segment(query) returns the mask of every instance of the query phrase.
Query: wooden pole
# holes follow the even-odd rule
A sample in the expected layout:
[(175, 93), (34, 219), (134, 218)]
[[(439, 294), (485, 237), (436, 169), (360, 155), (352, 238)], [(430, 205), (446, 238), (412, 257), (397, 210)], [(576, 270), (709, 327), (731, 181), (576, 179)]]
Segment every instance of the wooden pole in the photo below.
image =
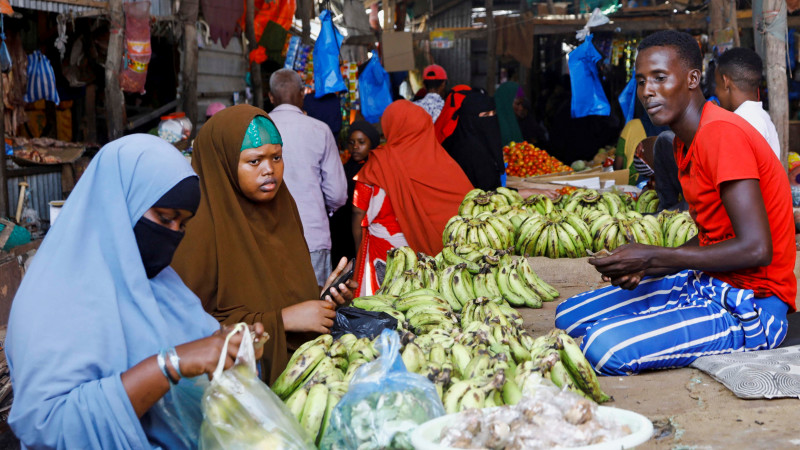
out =
[(766, 56), (765, 60), (769, 108), (769, 113), (778, 133), (781, 152), (781, 161), (785, 168), (788, 168), (789, 107), (788, 102), (788, 85), (786, 67), (786, 35), (787, 31), (786, 22), (787, 17), (786, 2), (782, 0), (763, 0), (763, 9), (764, 31), (763, 38), (765, 42)]
[(728, 38), (732, 38), (734, 48), (740, 45), (736, 7), (734, 0), (711, 0), (709, 7), (709, 24), (708, 31), (712, 46), (716, 46), (728, 42)]
[(297, 3), (297, 13), (299, 14), (302, 25), (301, 35), (301, 39), (303, 43), (308, 45), (312, 44), (310, 32), (310, 21), (312, 17), (314, 5), (313, 0), (299, 0)]
[(109, 0), (108, 7), (110, 27), (107, 57), (105, 64), (105, 112), (107, 127), (107, 136), (109, 141), (114, 140), (122, 136), (125, 110), (124, 98), (118, 79), (122, 59), (123, 45), (124, 17), (122, 5), (123, 0)]
[(193, 135), (196, 134), (198, 126), (197, 82), (198, 60), (197, 30), (196, 25), (199, 9), (199, 0), (182, 0), (178, 15), (183, 25), (183, 90), (181, 94), (181, 108), (193, 125)]
[[(6, 165), (5, 140), (5, 105), (0, 106), (0, 136), (3, 142), (2, 159), (0, 159), (0, 216), (5, 217), (9, 217), (7, 184)], [(0, 96), (3, 92), (3, 78), (0, 74)]]
[(493, 96), (495, 91), (496, 77), (496, 33), (495, 24), (493, 16), (493, 0), (485, 0), (487, 31), (488, 35), (487, 40), (487, 69), (486, 88), (488, 95)]
[[(263, 93), (260, 64), (253, 62), (250, 65), (250, 70), (251, 82), (253, 90), (254, 104), (257, 107), (263, 109), (264, 105), (263, 100)], [(246, 34), (248, 42), (248, 61), (250, 52), (259, 46), (255, 39), (254, 22), (254, 12), (255, 14), (254, 0), (247, 0), (246, 7)]]

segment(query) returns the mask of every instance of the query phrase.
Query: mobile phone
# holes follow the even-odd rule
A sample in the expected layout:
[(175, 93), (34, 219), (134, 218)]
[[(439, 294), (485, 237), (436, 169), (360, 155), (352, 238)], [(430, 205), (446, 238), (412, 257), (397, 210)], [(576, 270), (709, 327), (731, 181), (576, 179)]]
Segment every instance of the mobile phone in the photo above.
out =
[(341, 284), (346, 282), (351, 279), (354, 274), (355, 264), (355, 259), (352, 257), (344, 268), (342, 272), (326, 290), (321, 295), (320, 299), (324, 300), (326, 296), (331, 295), (332, 298), (333, 296), (330, 289), (337, 288)]

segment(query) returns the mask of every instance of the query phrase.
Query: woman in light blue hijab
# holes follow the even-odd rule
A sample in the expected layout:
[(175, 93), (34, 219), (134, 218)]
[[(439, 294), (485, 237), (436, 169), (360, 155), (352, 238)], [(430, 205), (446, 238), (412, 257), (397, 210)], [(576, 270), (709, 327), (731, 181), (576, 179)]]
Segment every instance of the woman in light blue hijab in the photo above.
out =
[[(214, 369), (225, 344), (218, 322), (204, 311), (200, 302), (168, 265), (183, 234), (183, 224), (195, 213), (200, 199), (197, 177), (183, 156), (163, 140), (149, 135), (132, 135), (109, 143), (98, 153), (68, 199), (60, 215), (41, 246), (13, 302), (7, 337), (6, 350), (15, 397), (8, 422), (25, 448), (96, 449), (195, 448), (201, 420), (200, 397), (208, 374)], [(233, 338), (227, 349), (227, 367), (233, 364), (240, 339)], [(257, 337), (264, 330), (256, 324)]]

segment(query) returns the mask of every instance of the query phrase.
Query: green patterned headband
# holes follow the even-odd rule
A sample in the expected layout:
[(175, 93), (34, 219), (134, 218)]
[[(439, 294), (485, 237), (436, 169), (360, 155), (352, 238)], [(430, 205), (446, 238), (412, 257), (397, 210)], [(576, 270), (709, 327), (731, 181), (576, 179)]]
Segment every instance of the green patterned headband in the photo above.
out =
[(275, 144), (282, 145), (282, 140), (279, 132), (273, 122), (265, 116), (256, 116), (251, 122), (247, 128), (240, 150), (241, 151), (248, 149), (259, 147), (266, 144)]

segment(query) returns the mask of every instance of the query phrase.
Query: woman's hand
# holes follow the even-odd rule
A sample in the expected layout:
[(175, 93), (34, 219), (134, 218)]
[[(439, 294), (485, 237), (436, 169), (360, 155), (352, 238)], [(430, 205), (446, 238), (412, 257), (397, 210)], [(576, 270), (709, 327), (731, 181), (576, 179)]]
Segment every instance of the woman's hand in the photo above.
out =
[[(358, 287), (358, 283), (351, 278), (345, 282), (331, 288), (331, 295), (325, 295), (324, 299), (336, 305), (341, 305), (352, 299), (354, 296), (354, 292)], [(321, 296), (327, 291), (330, 286), (343, 271), (346, 266), (348, 261), (347, 258), (343, 257), (337, 266), (327, 279), (324, 287), (321, 292)]]
[(323, 334), (329, 333), (336, 315), (334, 302), (324, 300), (309, 300), (282, 309), (281, 311), (284, 324), (284, 330), (290, 332), (311, 332)]
[[(190, 378), (204, 374), (211, 376), (219, 361), (227, 335), (233, 330), (233, 326), (224, 325), (222, 328), (209, 337), (184, 344), (176, 347), (176, 352), (180, 358), (180, 370), (184, 377)], [(259, 360), (263, 354), (263, 343), (268, 338), (265, 334), (263, 325), (259, 322), (249, 327), (254, 336), (255, 357)], [(242, 339), (242, 333), (238, 332), (228, 342), (224, 367), (226, 369), (234, 364)]]

